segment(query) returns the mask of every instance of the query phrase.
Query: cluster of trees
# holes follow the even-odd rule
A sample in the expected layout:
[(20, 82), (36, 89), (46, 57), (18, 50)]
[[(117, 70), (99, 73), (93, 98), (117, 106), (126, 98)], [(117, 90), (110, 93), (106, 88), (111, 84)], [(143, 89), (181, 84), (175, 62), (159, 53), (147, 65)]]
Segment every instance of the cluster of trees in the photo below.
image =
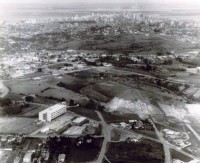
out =
[(71, 139), (63, 136), (57, 137), (49, 137), (47, 141), (47, 146), (52, 157), (53, 155), (56, 156), (57, 156), (61, 153), (64, 153), (68, 155), (72, 147), (81, 148), (88, 149), (86, 148), (91, 148), (95, 147), (94, 140), (94, 138), (89, 135), (87, 135), (83, 137), (79, 137), (74, 140)]
[(49, 152), (53, 155), (59, 155), (61, 153), (68, 153), (69, 151), (70, 143), (70, 139), (66, 138), (61, 136), (62, 137), (57, 138), (59, 137), (54, 137), (50, 138), (47, 140), (47, 144), (49, 149)]
[(91, 99), (85, 104), (85, 106), (86, 108), (91, 109), (103, 110), (106, 108), (100, 104), (100, 102), (95, 101)]
[(0, 106), (3, 107), (11, 105), (12, 103), (11, 99), (7, 98), (2, 98), (4, 99), (0, 99)]
[(59, 99), (60, 98), (56, 98), (52, 96), (46, 96), (45, 98), (52, 100), (54, 100), (60, 102), (64, 102), (67, 101), (63, 98)]
[(13, 106), (12, 103), (11, 99), (7, 98), (4, 98), (0, 100), (0, 105), (3, 109), (3, 111), (5, 114), (12, 115), (18, 114), (22, 112), (22, 110), (23, 106), (18, 106), (20, 105)]
[[(110, 145), (110, 149), (107, 154), (108, 159), (113, 162), (136, 162), (140, 163), (147, 162), (159, 163), (164, 162), (164, 152), (162, 149), (162, 145), (160, 144), (157, 145), (156, 142), (154, 146), (154, 144), (139, 142), (141, 143), (113, 143)], [(119, 157), (115, 157), (117, 152), (118, 156)], [(132, 150), (133, 149), (135, 150)]]
[(22, 112), (22, 108), (20, 107), (19, 107), (5, 106), (3, 109), (4, 113), (8, 114), (9, 115), (14, 115), (18, 114)]
[(84, 84), (80, 81), (74, 81), (73, 84), (68, 84), (61, 82), (57, 83), (58, 88), (59, 87), (62, 87), (66, 89), (71, 90), (78, 93), (80, 92), (80, 88), (81, 89), (86, 85)]

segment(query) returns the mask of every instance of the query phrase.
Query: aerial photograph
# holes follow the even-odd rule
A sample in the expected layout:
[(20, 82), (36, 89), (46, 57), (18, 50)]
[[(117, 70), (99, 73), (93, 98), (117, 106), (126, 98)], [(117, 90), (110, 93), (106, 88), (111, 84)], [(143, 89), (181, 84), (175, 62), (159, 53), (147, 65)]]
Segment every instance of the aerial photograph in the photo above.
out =
[(66, 0), (0, 0), (0, 163), (200, 163), (200, 0)]

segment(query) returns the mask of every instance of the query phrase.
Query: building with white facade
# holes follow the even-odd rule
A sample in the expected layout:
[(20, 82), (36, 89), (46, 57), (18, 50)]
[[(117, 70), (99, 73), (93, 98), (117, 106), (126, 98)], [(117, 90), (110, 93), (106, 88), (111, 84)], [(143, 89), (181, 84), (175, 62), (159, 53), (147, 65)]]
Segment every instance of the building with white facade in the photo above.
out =
[(25, 155), (23, 159), (23, 163), (30, 163), (31, 162), (31, 158), (33, 154), (35, 151), (36, 150), (28, 150)]
[(79, 117), (75, 119), (71, 122), (75, 125), (78, 126), (84, 125), (83, 124), (88, 122), (88, 119), (85, 117)]
[(54, 105), (40, 112), (39, 113), (39, 120), (42, 121), (51, 121), (56, 118), (65, 113), (66, 113), (66, 104), (62, 103), (61, 103)]

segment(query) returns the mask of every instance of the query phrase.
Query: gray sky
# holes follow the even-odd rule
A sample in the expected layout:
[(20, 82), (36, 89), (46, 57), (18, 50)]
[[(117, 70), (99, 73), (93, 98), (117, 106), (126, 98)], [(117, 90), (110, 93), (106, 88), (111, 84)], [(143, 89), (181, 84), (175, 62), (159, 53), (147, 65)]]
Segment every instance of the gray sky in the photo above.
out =
[(78, 2), (85, 3), (108, 3), (106, 2), (113, 3), (120, 3), (124, 2), (128, 3), (126, 2), (130, 3), (136, 0), (0, 0), (0, 3), (80, 3)]
[(0, 3), (60, 3), (58, 2), (63, 3), (63, 2), (70, 3), (76, 3), (80, 2), (84, 3), (82, 2), (91, 3), (124, 3), (125, 1), (125, 3), (129, 2), (127, 3), (142, 2), (148, 2), (161, 3), (165, 2), (163, 3), (197, 3), (200, 1), (198, 0), (0, 0)]
[(58, 3), (56, 4), (61, 3), (93, 3), (146, 3), (144, 2), (156, 3), (163, 4), (161, 3), (174, 4), (191, 4), (195, 5), (196, 4), (200, 4), (200, 0), (0, 0), (0, 4), (7, 3)]

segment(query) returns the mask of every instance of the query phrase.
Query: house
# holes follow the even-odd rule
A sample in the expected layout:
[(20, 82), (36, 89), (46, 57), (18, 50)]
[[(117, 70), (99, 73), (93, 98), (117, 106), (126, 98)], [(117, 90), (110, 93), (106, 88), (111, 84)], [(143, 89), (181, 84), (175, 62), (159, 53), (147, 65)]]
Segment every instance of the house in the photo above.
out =
[(139, 122), (138, 120), (134, 126), (135, 129), (139, 129), (143, 128), (143, 122), (139, 120)]
[(58, 158), (58, 162), (61, 163), (63, 163), (65, 161), (66, 155), (64, 154), (59, 154)]
[(28, 150), (25, 155), (23, 159), (23, 163), (30, 163), (32, 158), (32, 156), (35, 151), (36, 150)]

